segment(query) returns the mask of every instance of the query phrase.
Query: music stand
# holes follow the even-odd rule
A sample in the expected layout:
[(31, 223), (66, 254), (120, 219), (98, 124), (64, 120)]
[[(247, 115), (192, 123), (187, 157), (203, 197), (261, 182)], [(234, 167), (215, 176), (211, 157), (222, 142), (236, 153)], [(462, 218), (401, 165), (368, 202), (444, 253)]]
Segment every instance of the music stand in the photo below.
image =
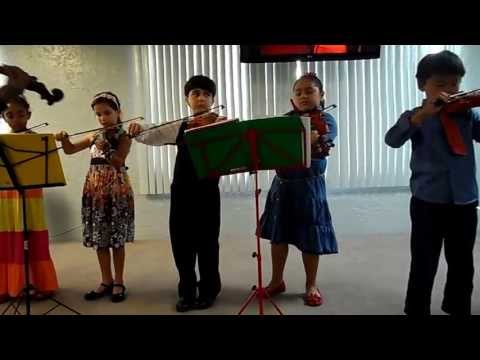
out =
[[(18, 190), (22, 204), (24, 255), (25, 287), (1, 314), (6, 315), (11, 306), (14, 310), (14, 314), (22, 315), (18, 310), (24, 298), (26, 303), (26, 316), (31, 315), (31, 307), (30, 290), (34, 289), (30, 282), (29, 245), (29, 232), (27, 226), (27, 217), (25, 191), (29, 189), (62, 186), (66, 185), (53, 135), (39, 134), (5, 134), (0, 136), (0, 190)], [(76, 314), (81, 314), (50, 295), (46, 298), (56, 303), (54, 307), (43, 314), (46, 315), (58, 307), (61, 306)], [(23, 291), (24, 297), (20, 296)]]
[(258, 186), (258, 170), (306, 168), (310, 166), (310, 124), (309, 119), (296, 116), (284, 116), (237, 122), (233, 121), (189, 130), (185, 132), (185, 140), (189, 148), (199, 178), (210, 176), (216, 177), (218, 176), (246, 172), (253, 174), (255, 187), (254, 192), (256, 216), (256, 242), (257, 250), (252, 255), (257, 261), (257, 284), (253, 288), (237, 315), (241, 315), (248, 306), (254, 299), (258, 300), (260, 315), (264, 315), (264, 299), (268, 300), (280, 315), (284, 315), (281, 310), (270, 297), (263, 286), (262, 269), (262, 261), (259, 230), (259, 197), (261, 190)]

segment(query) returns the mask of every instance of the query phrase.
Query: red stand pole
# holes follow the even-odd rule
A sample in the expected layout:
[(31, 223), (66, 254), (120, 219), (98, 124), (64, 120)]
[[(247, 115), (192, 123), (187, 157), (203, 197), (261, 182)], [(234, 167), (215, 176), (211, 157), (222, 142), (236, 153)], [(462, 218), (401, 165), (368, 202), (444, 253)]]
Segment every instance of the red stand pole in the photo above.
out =
[(264, 315), (264, 299), (267, 299), (274, 307), (280, 315), (284, 315), (280, 309), (273, 301), (263, 287), (262, 270), (262, 262), (260, 242), (260, 237), (258, 231), (260, 226), (259, 207), (259, 196), (261, 191), (258, 186), (258, 178), (259, 160), (257, 150), (257, 133), (253, 130), (249, 130), (246, 135), (250, 145), (252, 157), (254, 179), (255, 177), (255, 198), (256, 220), (256, 227), (257, 251), (251, 255), (257, 259), (257, 266), (258, 284), (252, 287), (252, 291), (242, 306), (238, 314), (241, 315), (248, 306), (255, 298), (258, 300), (259, 310), (259, 315)]

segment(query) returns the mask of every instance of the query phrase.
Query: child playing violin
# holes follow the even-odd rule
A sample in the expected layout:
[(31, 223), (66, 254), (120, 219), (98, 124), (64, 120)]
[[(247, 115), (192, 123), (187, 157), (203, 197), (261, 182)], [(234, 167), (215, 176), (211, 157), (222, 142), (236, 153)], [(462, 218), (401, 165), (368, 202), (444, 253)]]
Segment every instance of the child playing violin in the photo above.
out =
[(445, 246), (445, 256), (448, 266), (447, 279), (441, 308), (446, 313), (459, 316), (470, 315), (474, 273), (473, 252), (476, 234), (477, 222), (478, 188), (476, 179), (473, 141), (480, 142), (480, 117), (478, 113), (466, 107), (456, 109), (455, 98), (450, 95), (457, 93), (462, 79), (465, 74), (465, 69), (460, 57), (449, 51), (443, 51), (439, 53), (427, 55), (419, 62), (416, 75), (418, 88), (425, 93), (426, 97), (421, 106), (404, 112), (393, 127), (386, 133), (385, 142), (393, 148), (398, 148), (410, 139), (412, 146), (410, 189), (412, 193), (410, 204), (411, 230), (411, 265), (404, 311), (408, 315), (430, 315), (430, 310), (432, 289), (442, 247)]
[[(220, 196), (218, 177), (214, 178), (199, 179), (196, 173), (192, 159), (184, 139), (184, 133), (187, 128), (197, 127), (225, 119), (210, 111), (216, 92), (216, 85), (210, 78), (201, 75), (191, 77), (184, 86), (185, 100), (195, 116), (191, 121), (182, 124), (176, 142), (178, 148), (171, 190), (170, 215), (169, 222), (170, 235), (174, 259), (179, 275), (178, 293), (179, 297), (176, 307), (177, 312), (183, 312), (195, 309), (207, 309), (213, 305), (221, 289), (221, 281), (219, 271)], [(130, 123), (129, 132), (137, 141), (149, 145), (159, 145), (161, 136), (160, 131), (155, 129), (149, 130), (138, 123)], [(195, 267), (197, 256), (200, 279), (197, 294), (197, 278)]]
[[(91, 155), (90, 169), (87, 174), (83, 191), (82, 204), (83, 244), (87, 247), (92, 247), (96, 250), (100, 267), (102, 280), (98, 288), (87, 293), (84, 297), (88, 301), (98, 299), (110, 294), (112, 302), (120, 302), (126, 299), (126, 290), (123, 279), (125, 259), (125, 243), (134, 241), (134, 200), (133, 193), (126, 170), (125, 161), (130, 149), (131, 140), (124, 129), (119, 125), (121, 114), (120, 102), (117, 96), (110, 92), (96, 94), (92, 101), (91, 106), (99, 123), (105, 130), (87, 135), (77, 143), (71, 143), (67, 133), (63, 131), (56, 135), (57, 140), (61, 141), (65, 154), (72, 154), (89, 148)], [(115, 277), (112, 276), (110, 247), (112, 251)]]
[(302, 115), (311, 117), (312, 129), (312, 160), (310, 168), (299, 170), (278, 170), (268, 194), (265, 206), (265, 210), (260, 221), (259, 235), (263, 238), (271, 241), (272, 269), (272, 278), (266, 289), (267, 294), (271, 297), (286, 291), (283, 275), (290, 244), (301, 250), (306, 276), (304, 303), (309, 306), (320, 306), (325, 301), (316, 284), (317, 272), (320, 255), (334, 254), (338, 252), (337, 242), (327, 201), (325, 175), (329, 151), (337, 134), (337, 125), (333, 116), (322, 111), (324, 107), (324, 89), (321, 80), (313, 73), (307, 73), (300, 77), (293, 85), (293, 110), (286, 115)]
[[(0, 303), (21, 296), (25, 286), (24, 259), (23, 248), (24, 244), (22, 212), (22, 203), (20, 193), (16, 190), (1, 190), (0, 195)], [(28, 224), (29, 259), (31, 284), (34, 288), (29, 291), (34, 299), (40, 300), (50, 297), (58, 288), (58, 282), (55, 268), (49, 250), (49, 235), (45, 220), (42, 189), (26, 189), (25, 193), (27, 218), (31, 219)], [(16, 95), (5, 100), (5, 105), (1, 115), (10, 128), (11, 133), (20, 133), (29, 134), (34, 133), (26, 127), (31, 115), (30, 105), (24, 95)]]

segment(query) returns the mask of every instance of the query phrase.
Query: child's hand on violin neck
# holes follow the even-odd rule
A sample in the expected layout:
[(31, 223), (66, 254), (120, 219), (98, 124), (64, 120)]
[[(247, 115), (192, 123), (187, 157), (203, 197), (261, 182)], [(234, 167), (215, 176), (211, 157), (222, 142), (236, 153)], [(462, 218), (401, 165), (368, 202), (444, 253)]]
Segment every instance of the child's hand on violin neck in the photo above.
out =
[(449, 102), (450, 102), (450, 94), (449, 94), (445, 92), (440, 92), (437, 97), (431, 99), (427, 99), (423, 101), (422, 108), (423, 112), (427, 115), (433, 115), (439, 112), (443, 106), (445, 104)]
[(128, 134), (133, 137), (134, 137), (140, 134), (143, 130), (142, 126), (139, 123), (135, 122), (131, 122), (128, 126)]
[(415, 125), (419, 125), (423, 123), (428, 117), (438, 114), (446, 103), (450, 102), (450, 94), (444, 92), (440, 92), (438, 96), (430, 99), (425, 99), (422, 104), (422, 106), (419, 110), (415, 112), (411, 119), (411, 123)]
[(97, 149), (101, 151), (105, 151), (107, 149), (108, 145), (108, 144), (105, 139), (101, 138), (99, 138), (95, 141), (95, 145)]
[(97, 149), (103, 152), (109, 150), (110, 145), (107, 139), (107, 135), (106, 133), (101, 131), (102, 132), (93, 135), (94, 137), (95, 145)]

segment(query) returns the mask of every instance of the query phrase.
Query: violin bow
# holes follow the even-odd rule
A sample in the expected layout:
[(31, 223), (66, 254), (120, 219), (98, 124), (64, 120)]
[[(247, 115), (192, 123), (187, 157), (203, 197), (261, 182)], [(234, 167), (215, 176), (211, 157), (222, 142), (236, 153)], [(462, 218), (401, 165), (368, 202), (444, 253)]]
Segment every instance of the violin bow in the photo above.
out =
[(217, 105), (219, 106), (212, 107), (206, 110), (199, 113), (194, 114), (175, 120), (174, 120), (157, 125), (151, 127), (147, 129), (142, 130), (140, 133), (133, 137), (137, 137), (145, 132), (165, 126), (169, 125), (173, 123), (182, 122), (184, 122), (191, 118), (198, 116), (203, 116), (207, 114), (213, 110), (219, 108), (219, 109), (223, 109), (226, 107), (223, 105)]
[(49, 125), (49, 123), (45, 122), (34, 126), (21, 131), (13, 132), (16, 134), (20, 134), (24, 133), (28, 131), (30, 131), (37, 128), (44, 127)]
[(80, 135), (92, 132), (101, 131), (107, 131), (107, 130), (116, 128), (126, 123), (137, 120), (141, 120), (145, 119), (141, 116), (137, 117), (126, 120), (114, 125), (106, 127), (101, 127), (93, 129), (82, 131), (69, 135), (69, 137), (77, 136)]

